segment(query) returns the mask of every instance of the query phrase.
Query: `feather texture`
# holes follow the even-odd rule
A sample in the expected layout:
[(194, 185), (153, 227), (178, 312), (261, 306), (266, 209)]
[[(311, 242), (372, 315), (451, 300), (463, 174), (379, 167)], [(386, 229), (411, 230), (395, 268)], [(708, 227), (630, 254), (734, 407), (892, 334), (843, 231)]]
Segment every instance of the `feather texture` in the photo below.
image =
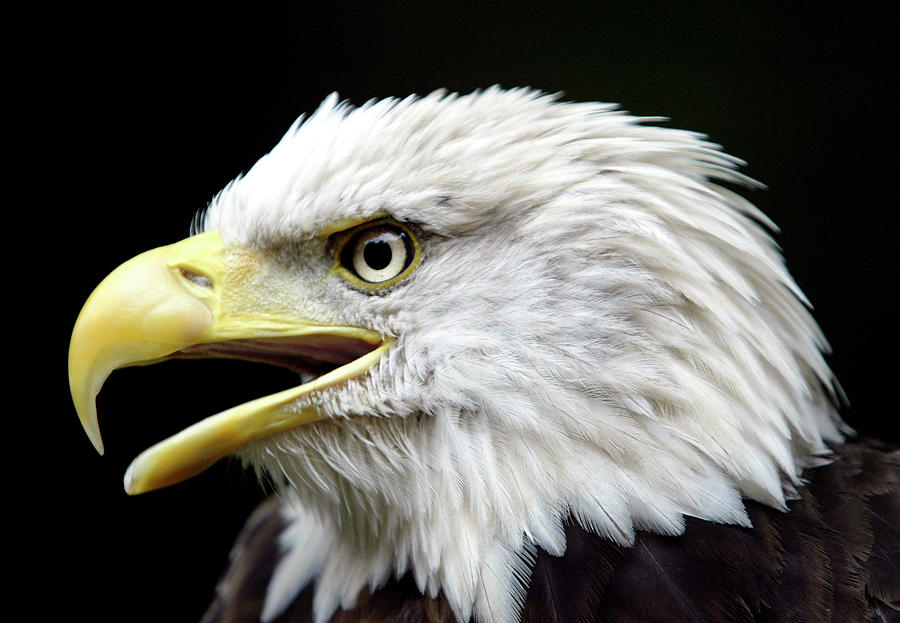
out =
[[(559, 557), (538, 549), (521, 614), (522, 623), (670, 623), (702, 621), (744, 623), (896, 621), (900, 613), (900, 451), (875, 442), (860, 440), (836, 446), (832, 463), (803, 473), (808, 482), (784, 513), (756, 502), (746, 502), (753, 528), (688, 518), (682, 536), (667, 536), (638, 531), (633, 547), (620, 546), (568, 521), (565, 552)], [(270, 501), (251, 519), (233, 553), (232, 564), (203, 623), (249, 623), (258, 621), (268, 575), (279, 552), (276, 535), (285, 526), (276, 501)], [(456, 620), (443, 593), (433, 598), (420, 592), (409, 574), (373, 591), (365, 591), (351, 609), (334, 613), (331, 623), (452, 622)], [(273, 623), (312, 623), (312, 587), (307, 587)]]

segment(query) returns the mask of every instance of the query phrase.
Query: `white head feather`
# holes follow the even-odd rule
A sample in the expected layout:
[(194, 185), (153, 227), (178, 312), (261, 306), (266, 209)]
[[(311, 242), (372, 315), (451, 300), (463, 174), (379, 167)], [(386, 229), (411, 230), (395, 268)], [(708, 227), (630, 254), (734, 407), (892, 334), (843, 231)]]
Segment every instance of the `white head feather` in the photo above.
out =
[[(740, 163), (696, 133), (651, 126), (606, 104), (568, 104), (532, 91), (491, 89), (466, 96), (446, 95), (372, 102), (353, 110), (332, 96), (306, 121), (299, 120), (269, 154), (215, 198), (204, 221), (231, 245), (257, 248), (273, 259), (258, 294), (315, 318), (371, 328), (398, 340), (368, 376), (309, 396), (334, 418), (246, 448), (242, 457), (283, 484), (292, 526), (282, 539), (286, 554), (275, 575), (264, 615), (270, 619), (308, 582), (317, 579), (314, 605), (318, 622), (353, 602), (358, 592), (410, 571), (424, 593), (443, 591), (460, 620), (502, 623), (516, 621), (536, 546), (558, 555), (566, 549), (563, 524), (568, 518), (619, 544), (631, 544), (636, 529), (668, 534), (683, 532), (685, 515), (748, 526), (742, 496), (782, 509), (802, 473), (846, 430), (833, 408), (833, 379), (821, 353), (827, 346), (763, 224), (772, 226), (755, 207), (717, 182), (749, 183), (735, 168)], [(424, 258), (411, 276), (381, 294), (364, 293), (334, 274), (319, 232), (343, 218), (355, 222), (386, 213), (420, 233)]]

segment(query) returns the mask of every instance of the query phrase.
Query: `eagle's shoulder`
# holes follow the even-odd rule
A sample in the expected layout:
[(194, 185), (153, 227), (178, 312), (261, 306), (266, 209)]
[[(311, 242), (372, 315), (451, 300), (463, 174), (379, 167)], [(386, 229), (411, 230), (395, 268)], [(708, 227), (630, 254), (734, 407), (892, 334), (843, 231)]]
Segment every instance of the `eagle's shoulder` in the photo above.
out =
[(836, 446), (830, 464), (804, 472), (807, 481), (785, 513), (755, 502), (746, 502), (753, 528), (724, 525), (688, 518), (684, 535), (672, 537), (641, 533), (633, 548), (626, 552), (602, 595), (599, 621), (895, 621), (900, 615), (900, 450), (870, 440), (855, 440)]
[[(632, 547), (618, 546), (571, 523), (566, 528), (567, 550), (560, 558), (538, 549), (523, 608), (522, 623), (690, 621), (900, 621), (900, 450), (876, 441), (857, 439), (835, 446), (829, 464), (805, 472), (806, 483), (784, 513), (753, 501), (746, 502), (752, 529), (688, 518), (683, 536), (664, 536), (640, 531)], [(259, 620), (267, 585), (280, 555), (277, 535), (286, 527), (276, 500), (266, 501), (247, 523), (232, 553), (231, 564), (202, 623), (241, 623)], [(442, 594), (433, 599), (419, 593), (410, 575), (358, 596), (354, 610), (338, 610), (330, 621), (334, 623), (453, 622), (453, 615)], [(312, 622), (312, 583), (272, 623)]]

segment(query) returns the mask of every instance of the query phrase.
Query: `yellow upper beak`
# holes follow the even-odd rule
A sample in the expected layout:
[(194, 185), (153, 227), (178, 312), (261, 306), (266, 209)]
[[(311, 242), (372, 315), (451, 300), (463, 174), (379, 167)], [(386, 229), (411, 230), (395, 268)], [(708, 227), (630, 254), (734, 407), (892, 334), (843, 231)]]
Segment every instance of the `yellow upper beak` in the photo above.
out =
[(267, 304), (248, 303), (251, 277), (258, 269), (259, 259), (251, 252), (227, 249), (217, 232), (210, 232), (146, 252), (117, 267), (92, 293), (78, 317), (70, 342), (69, 361), (70, 389), (80, 421), (95, 447), (102, 455), (103, 449), (94, 400), (112, 370), (131, 365), (144, 365), (166, 359), (193, 345), (244, 340), (338, 341), (354, 344), (361, 356), (305, 384), (234, 407), (195, 424), (141, 453), (126, 471), (125, 490), (132, 495), (177, 483), (198, 473), (252, 441), (324, 418), (314, 407), (293, 405), (299, 397), (362, 374), (377, 362), (394, 340), (358, 327), (323, 325)]

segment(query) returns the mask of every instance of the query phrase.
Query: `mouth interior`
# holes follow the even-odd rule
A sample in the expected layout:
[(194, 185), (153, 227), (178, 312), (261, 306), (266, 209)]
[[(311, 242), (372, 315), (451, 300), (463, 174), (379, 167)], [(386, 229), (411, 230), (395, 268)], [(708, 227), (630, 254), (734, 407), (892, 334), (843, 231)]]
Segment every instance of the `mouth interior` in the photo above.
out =
[(234, 359), (269, 364), (290, 370), (299, 374), (302, 383), (306, 383), (326, 373), (352, 362), (380, 346), (358, 338), (336, 335), (307, 335), (298, 337), (288, 337), (233, 340), (192, 345), (178, 352), (174, 356), (180, 358), (211, 358)]

